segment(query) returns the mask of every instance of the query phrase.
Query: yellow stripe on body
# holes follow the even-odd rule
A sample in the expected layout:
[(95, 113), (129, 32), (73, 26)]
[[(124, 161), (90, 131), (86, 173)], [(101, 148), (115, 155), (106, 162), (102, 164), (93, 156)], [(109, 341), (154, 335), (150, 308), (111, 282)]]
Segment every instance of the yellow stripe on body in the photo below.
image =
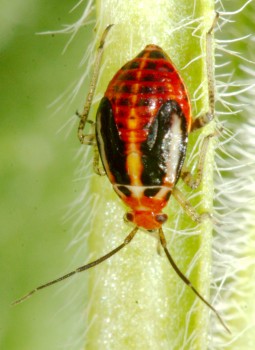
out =
[[(140, 143), (137, 143), (137, 132), (139, 121), (139, 117), (137, 114), (137, 107), (131, 107), (130, 112), (128, 116), (128, 121), (127, 126), (130, 131), (131, 129), (129, 142), (127, 145), (126, 154), (127, 152), (126, 167), (127, 171), (130, 178), (130, 186), (141, 186), (143, 189), (143, 184), (141, 180), (142, 170), (143, 172), (143, 166), (141, 157), (142, 155), (140, 149)], [(146, 66), (146, 58), (150, 55), (147, 52), (141, 59), (138, 71), (136, 75), (136, 81), (137, 83), (132, 86), (133, 93), (130, 99), (131, 105), (135, 106), (137, 103), (138, 97), (137, 93), (139, 89), (140, 84), (139, 84), (141, 77), (142, 73), (142, 69)], [(132, 191), (132, 194), (138, 198), (143, 196), (143, 191)]]
[(127, 151), (126, 166), (128, 174), (130, 178), (130, 185), (133, 186), (143, 186), (142, 182), (141, 181), (141, 177), (143, 169), (143, 167), (141, 159), (140, 144), (134, 143), (132, 142), (127, 145)]

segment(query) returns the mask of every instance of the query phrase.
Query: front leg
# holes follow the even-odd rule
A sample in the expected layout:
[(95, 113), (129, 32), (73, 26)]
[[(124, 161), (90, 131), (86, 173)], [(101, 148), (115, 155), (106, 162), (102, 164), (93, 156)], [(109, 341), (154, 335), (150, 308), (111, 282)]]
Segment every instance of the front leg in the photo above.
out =
[(206, 212), (199, 214), (189, 201), (187, 200), (183, 194), (178, 188), (174, 187), (172, 191), (172, 194), (184, 210), (189, 217), (195, 222), (200, 223), (204, 220), (207, 219), (212, 219), (212, 215), (210, 213)]

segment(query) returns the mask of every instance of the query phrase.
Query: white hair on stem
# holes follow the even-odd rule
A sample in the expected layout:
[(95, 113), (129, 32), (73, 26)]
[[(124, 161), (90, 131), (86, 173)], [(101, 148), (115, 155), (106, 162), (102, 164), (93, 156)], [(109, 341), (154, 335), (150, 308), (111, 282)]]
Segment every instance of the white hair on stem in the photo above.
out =
[[(215, 323), (209, 348), (210, 350), (223, 349), (229, 350), (248, 349), (250, 344), (254, 344), (255, 339), (252, 330), (255, 324), (254, 313), (255, 306), (244, 307), (253, 299), (251, 293), (255, 288), (255, 282), (248, 271), (251, 271), (255, 263), (254, 255), (251, 250), (255, 247), (255, 238), (253, 226), (254, 219), (255, 187), (254, 175), (255, 171), (254, 162), (254, 148), (255, 124), (252, 116), (255, 105), (254, 101), (255, 85), (254, 76), (251, 78), (255, 56), (243, 53), (233, 48), (239, 42), (252, 40), (251, 34), (243, 31), (241, 14), (247, 6), (253, 3), (247, 0), (238, 10), (234, 9), (232, 4), (233, 11), (221, 11), (221, 17), (225, 22), (221, 34), (224, 39), (217, 39), (217, 47), (223, 55), (218, 58), (216, 73), (216, 79), (218, 90), (218, 101), (222, 107), (217, 106), (218, 114), (225, 118), (223, 125), (224, 131), (221, 137), (216, 160), (217, 167), (215, 204), (216, 208), (215, 215), (219, 223), (215, 228), (216, 233), (213, 242), (214, 275), (215, 283), (221, 289), (221, 297), (218, 301), (218, 305), (223, 311), (233, 329), (233, 337), (227, 339)], [(237, 80), (236, 70), (243, 71), (243, 78)], [(239, 59), (240, 63), (233, 70), (233, 65), (230, 61)], [(246, 16), (254, 12), (254, 2), (252, 8), (245, 12)], [(225, 72), (227, 66), (229, 67), (229, 72)], [(221, 62), (228, 61), (228, 65)], [(236, 36), (239, 31), (240, 35)]]
[[(217, 154), (215, 209), (216, 225), (216, 234), (213, 243), (214, 278), (211, 288), (216, 307), (224, 312), (228, 321), (235, 323), (240, 318), (247, 321), (248, 317), (244, 313), (240, 315), (241, 308), (240, 303), (235, 302), (234, 295), (243, 302), (249, 291), (244, 290), (240, 287), (239, 274), (250, 268), (254, 262), (251, 257), (244, 261), (241, 257), (251, 236), (251, 226), (254, 221), (251, 208), (254, 201), (254, 160), (253, 151), (255, 135), (254, 128), (254, 122), (250, 116), (254, 108), (254, 83), (249, 81), (232, 82), (236, 79), (233, 70), (226, 74), (226, 69), (231, 69), (232, 56), (248, 64), (253, 64), (254, 57), (250, 58), (243, 57), (242, 54), (228, 47), (240, 41), (251, 39), (250, 34), (241, 34), (240, 38), (217, 40), (217, 48), (222, 54), (216, 56), (217, 69), (216, 73), (217, 93), (217, 102), (223, 106), (217, 106), (217, 115), (222, 119), (225, 115), (226, 119), (223, 123), (223, 131), (218, 131), (224, 140), (220, 139)], [(75, 236), (70, 246), (79, 244), (79, 248), (76, 252), (77, 256), (86, 251), (85, 245), (92, 217), (96, 217), (101, 209), (99, 196), (89, 194), (89, 188), (85, 187), (80, 193), (80, 196), (70, 208), (66, 218), (72, 222)], [(95, 39), (79, 63), (81, 67), (86, 64), (85, 69), (78, 81), (71, 84), (65, 92), (53, 104), (57, 109), (58, 113), (73, 102), (79, 91), (84, 88), (84, 84), (87, 80), (93, 61), (93, 51), (97, 44)], [(247, 336), (254, 322), (248, 323), (242, 330), (238, 329), (231, 341), (227, 340), (219, 325), (213, 321), (209, 345), (209, 349), (227, 349), (236, 350), (241, 348), (234, 344)], [(80, 28), (94, 20), (89, 18), (94, 10), (93, 1), (90, 0), (81, 17), (77, 22), (59, 31), (43, 33), (48, 34), (56, 33), (63, 34), (67, 33), (72, 34), (64, 50), (64, 52)], [(198, 37), (197, 32), (201, 25), (203, 18), (194, 19), (189, 17), (178, 22), (176, 26), (168, 31), (166, 35), (173, 35), (186, 28), (192, 28), (194, 37)], [(231, 16), (239, 15), (252, 1), (245, 2), (239, 9), (231, 11), (225, 11), (219, 0), (217, 5), (223, 9), (220, 13), (220, 20), (224, 25), (221, 35), (225, 36), (225, 29), (235, 25)], [(81, 165), (76, 176), (77, 183), (81, 180), (85, 182), (93, 176), (90, 171), (91, 163), (89, 159), (92, 153), (88, 150), (86, 156), (81, 158)], [(193, 311), (197, 306), (197, 299), (186, 315), (186, 325), (181, 349), (191, 346), (196, 340), (195, 332), (188, 334), (188, 327)], [(121, 234), (125, 230), (119, 214), (124, 211), (117, 206), (107, 205), (104, 209)], [(95, 314), (86, 331), (69, 344), (71, 349), (78, 348), (97, 319)], [(199, 104), (204, 95), (202, 82), (196, 89), (191, 101)], [(174, 242), (174, 236), (179, 236), (178, 224), (181, 219), (181, 211), (175, 212), (176, 220), (173, 228), (169, 227), (175, 234), (168, 240)], [(193, 227), (188, 227), (180, 233), (187, 239), (192, 235), (198, 235), (198, 231)], [(185, 70), (204, 57), (202, 52), (184, 65), (180, 70)], [(198, 152), (200, 137), (196, 142), (188, 162), (194, 161)], [(237, 115), (243, 108), (245, 124), (237, 124)], [(192, 271), (198, 258), (198, 251), (191, 261), (187, 275)], [(253, 70), (243, 65), (238, 65), (246, 74), (253, 75)], [(254, 287), (254, 282), (241, 275), (240, 280)], [(130, 40), (130, 52), (134, 44), (132, 34)], [(75, 117), (71, 116), (70, 123), (72, 127), (75, 123)], [(191, 193), (189, 198), (195, 198), (199, 194)], [(98, 252), (93, 252), (89, 258), (95, 258)], [(182, 285), (179, 299), (186, 288)], [(86, 314), (90, 314), (90, 299), (87, 309)], [(108, 62), (104, 62), (101, 72), (106, 68)], [(116, 244), (116, 237), (112, 241), (109, 246)], [(92, 287), (96, 294), (97, 283)], [(79, 322), (84, 322), (85, 315)], [(83, 2), (79, 2), (73, 10)], [(105, 226), (110, 225), (107, 220)], [(237, 138), (241, 140), (238, 145)], [(95, 98), (98, 102), (99, 95)]]

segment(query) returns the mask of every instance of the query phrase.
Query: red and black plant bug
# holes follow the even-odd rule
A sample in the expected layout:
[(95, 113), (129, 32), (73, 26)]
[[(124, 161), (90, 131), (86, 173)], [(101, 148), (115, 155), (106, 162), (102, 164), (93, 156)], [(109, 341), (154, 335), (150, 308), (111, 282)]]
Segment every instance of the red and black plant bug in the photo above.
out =
[[(99, 68), (106, 36), (112, 26), (111, 24), (105, 29), (99, 46), (89, 92), (83, 112), (79, 117), (78, 137), (82, 144), (97, 146), (94, 162), (94, 169), (99, 175), (106, 174), (112, 184), (114, 190), (117, 194), (131, 210), (125, 215), (126, 220), (134, 223), (134, 228), (125, 239), (123, 243), (104, 256), (61, 277), (38, 287), (22, 298), (16, 301), (15, 305), (29, 297), (37, 291), (99, 264), (112, 256), (132, 241), (139, 228), (158, 232), (159, 240), (170, 263), (177, 274), (183, 281), (216, 315), (226, 330), (230, 332), (217, 311), (195, 288), (189, 280), (179, 269), (170, 254), (166, 242), (162, 227), (168, 216), (162, 212), (172, 194), (191, 218), (198, 223), (210, 215), (206, 213), (199, 215), (176, 186), (180, 178), (193, 189), (198, 187), (201, 181), (206, 153), (211, 134), (204, 138), (198, 164), (196, 178), (183, 168), (189, 133), (208, 124), (214, 117), (214, 86), (213, 69), (211, 65), (212, 55), (211, 49), (212, 32), (218, 17), (217, 13), (213, 24), (206, 36), (206, 57), (208, 76), (209, 110), (205, 115), (192, 120), (190, 100), (185, 85), (176, 68), (168, 56), (160, 47), (153, 44), (148, 45), (133, 59), (127, 63), (118, 71), (110, 82), (101, 101), (96, 115), (95, 134), (85, 135), (84, 131), (98, 78)], [(100, 156), (104, 171), (100, 170), (98, 153)]]

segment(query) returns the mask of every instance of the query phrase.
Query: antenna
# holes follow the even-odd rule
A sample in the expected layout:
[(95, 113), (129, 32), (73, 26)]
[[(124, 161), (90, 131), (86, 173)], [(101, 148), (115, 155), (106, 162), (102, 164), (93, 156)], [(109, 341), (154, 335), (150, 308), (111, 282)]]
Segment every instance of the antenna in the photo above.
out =
[(135, 227), (128, 235), (125, 239), (124, 242), (110, 252), (96, 260), (92, 262), (82, 266), (54, 280), (48, 282), (44, 284), (37, 287), (21, 298), (13, 302), (12, 305), (16, 305), (24, 301), (29, 298), (38, 291), (45, 288), (62, 281), (78, 273), (82, 272), (91, 268), (101, 263), (109, 258), (115, 254), (131, 242), (138, 230), (138, 227)]
[(160, 242), (170, 263), (174, 270), (184, 283), (189, 287), (190, 287), (193, 292), (197, 295), (199, 299), (211, 309), (215, 314), (224, 328), (225, 328), (228, 333), (231, 334), (231, 332), (224, 322), (223, 320), (216, 309), (200, 294), (192, 284), (190, 280), (182, 273), (178, 267), (170, 254), (169, 249), (168, 251), (166, 241), (162, 228), (159, 228), (159, 234)]

